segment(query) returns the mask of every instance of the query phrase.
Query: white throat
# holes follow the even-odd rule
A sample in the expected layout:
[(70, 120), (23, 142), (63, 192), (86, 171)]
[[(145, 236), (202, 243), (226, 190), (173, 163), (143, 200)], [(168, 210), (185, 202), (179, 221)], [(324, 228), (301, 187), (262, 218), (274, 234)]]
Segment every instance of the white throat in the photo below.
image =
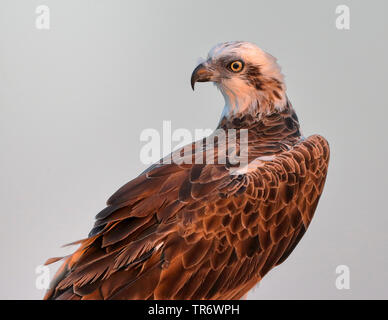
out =
[[(216, 84), (225, 99), (225, 105), (221, 117), (232, 117), (239, 114), (266, 115), (276, 111), (281, 111), (285, 108), (287, 101), (284, 87), (283, 90), (277, 90), (279, 97), (275, 96), (271, 89), (271, 85), (267, 82), (265, 90), (257, 90), (247, 86), (245, 84), (241, 86), (236, 86), (232, 89), (223, 84)], [(282, 84), (283, 88), (284, 84)]]

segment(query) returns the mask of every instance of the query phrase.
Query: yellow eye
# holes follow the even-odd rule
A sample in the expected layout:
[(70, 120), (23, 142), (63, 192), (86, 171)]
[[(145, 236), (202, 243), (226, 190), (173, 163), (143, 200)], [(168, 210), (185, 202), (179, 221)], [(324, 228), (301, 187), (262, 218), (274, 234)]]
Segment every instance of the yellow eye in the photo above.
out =
[(229, 64), (229, 67), (231, 71), (236, 72), (240, 72), (242, 70), (243, 66), (243, 62), (240, 60), (236, 60), (238, 61), (234, 61)]

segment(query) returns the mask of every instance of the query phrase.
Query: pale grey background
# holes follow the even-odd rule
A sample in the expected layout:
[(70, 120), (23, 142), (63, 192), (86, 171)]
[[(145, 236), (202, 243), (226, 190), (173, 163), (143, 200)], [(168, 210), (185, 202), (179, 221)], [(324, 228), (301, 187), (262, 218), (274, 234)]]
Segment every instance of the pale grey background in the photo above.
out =
[[(230, 40), (250, 40), (278, 58), (286, 77), (289, 96), (299, 116), (305, 135), (320, 133), (330, 141), (332, 155), (326, 187), (309, 231), (289, 259), (269, 274), (249, 297), (253, 299), (306, 299), (388, 298), (387, 219), (387, 101), (387, 1), (184, 1), (18, 0), (1, 0), (0, 5), (0, 172), (1, 234), (0, 299), (40, 299), (44, 292), (35, 288), (35, 267), (50, 257), (70, 252), (59, 247), (63, 244), (84, 237), (91, 228), (94, 216), (114, 191), (146, 167), (139, 159), (141, 131), (146, 128), (161, 129), (163, 120), (172, 120), (173, 129), (215, 128), (223, 106), (223, 98), (211, 84), (200, 84), (195, 93), (190, 90), (189, 77), (198, 59), (217, 43)], [(335, 6), (346, 3), (351, 8), (351, 31), (340, 31), (335, 28)], [(35, 28), (35, 7), (44, 3), (51, 8), (51, 31), (40, 31)], [(342, 264), (349, 266), (351, 274), (350, 290), (337, 290), (335, 286), (335, 267)]]

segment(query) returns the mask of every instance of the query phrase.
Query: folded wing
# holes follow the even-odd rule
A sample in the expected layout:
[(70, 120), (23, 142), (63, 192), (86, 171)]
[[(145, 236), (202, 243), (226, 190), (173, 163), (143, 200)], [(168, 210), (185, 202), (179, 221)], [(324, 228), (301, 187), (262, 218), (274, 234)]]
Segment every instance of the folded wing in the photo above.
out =
[(54, 280), (52, 288), (46, 294), (46, 299), (239, 299), (253, 287), (270, 269), (284, 261), (293, 250), (305, 232), (311, 221), (325, 182), (329, 158), (329, 148), (325, 139), (319, 136), (313, 136), (268, 160), (254, 160), (247, 173), (231, 175), (227, 165), (217, 164), (167, 164), (154, 166), (118, 190), (108, 201), (108, 206), (97, 215), (95, 225), (87, 239), (80, 241), (80, 248), (63, 263)]

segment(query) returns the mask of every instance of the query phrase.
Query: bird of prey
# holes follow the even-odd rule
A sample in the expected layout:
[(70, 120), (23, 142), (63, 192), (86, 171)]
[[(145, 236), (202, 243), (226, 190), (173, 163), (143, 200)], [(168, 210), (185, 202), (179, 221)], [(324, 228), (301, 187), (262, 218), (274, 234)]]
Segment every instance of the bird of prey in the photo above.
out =
[[(241, 134), (236, 134), (230, 145), (223, 139), (203, 139), (183, 148), (192, 152), (187, 156), (180, 148), (171, 155), (197, 161), (160, 161), (126, 184), (110, 197), (105, 208), (97, 214), (94, 226), (86, 239), (74, 242), (80, 246), (72, 255), (64, 257), (45, 299), (241, 299), (273, 268), (284, 262), (304, 235), (311, 221), (323, 189), (328, 169), (329, 149), (327, 141), (319, 134), (305, 138), (301, 133), (297, 116), (287, 96), (284, 78), (275, 58), (250, 42), (235, 41), (220, 44), (211, 49), (206, 60), (198, 65), (192, 73), (191, 82), (193, 89), (196, 82), (213, 82), (225, 98), (225, 106), (217, 128), (230, 136), (231, 129), (247, 131), (246, 166), (237, 166), (231, 159), (230, 150), (241, 153)], [(227, 151), (226, 161), (219, 161), (216, 156)], [(205, 161), (205, 150), (217, 161)], [(50, 258), (47, 263), (55, 262), (62, 258)]]

